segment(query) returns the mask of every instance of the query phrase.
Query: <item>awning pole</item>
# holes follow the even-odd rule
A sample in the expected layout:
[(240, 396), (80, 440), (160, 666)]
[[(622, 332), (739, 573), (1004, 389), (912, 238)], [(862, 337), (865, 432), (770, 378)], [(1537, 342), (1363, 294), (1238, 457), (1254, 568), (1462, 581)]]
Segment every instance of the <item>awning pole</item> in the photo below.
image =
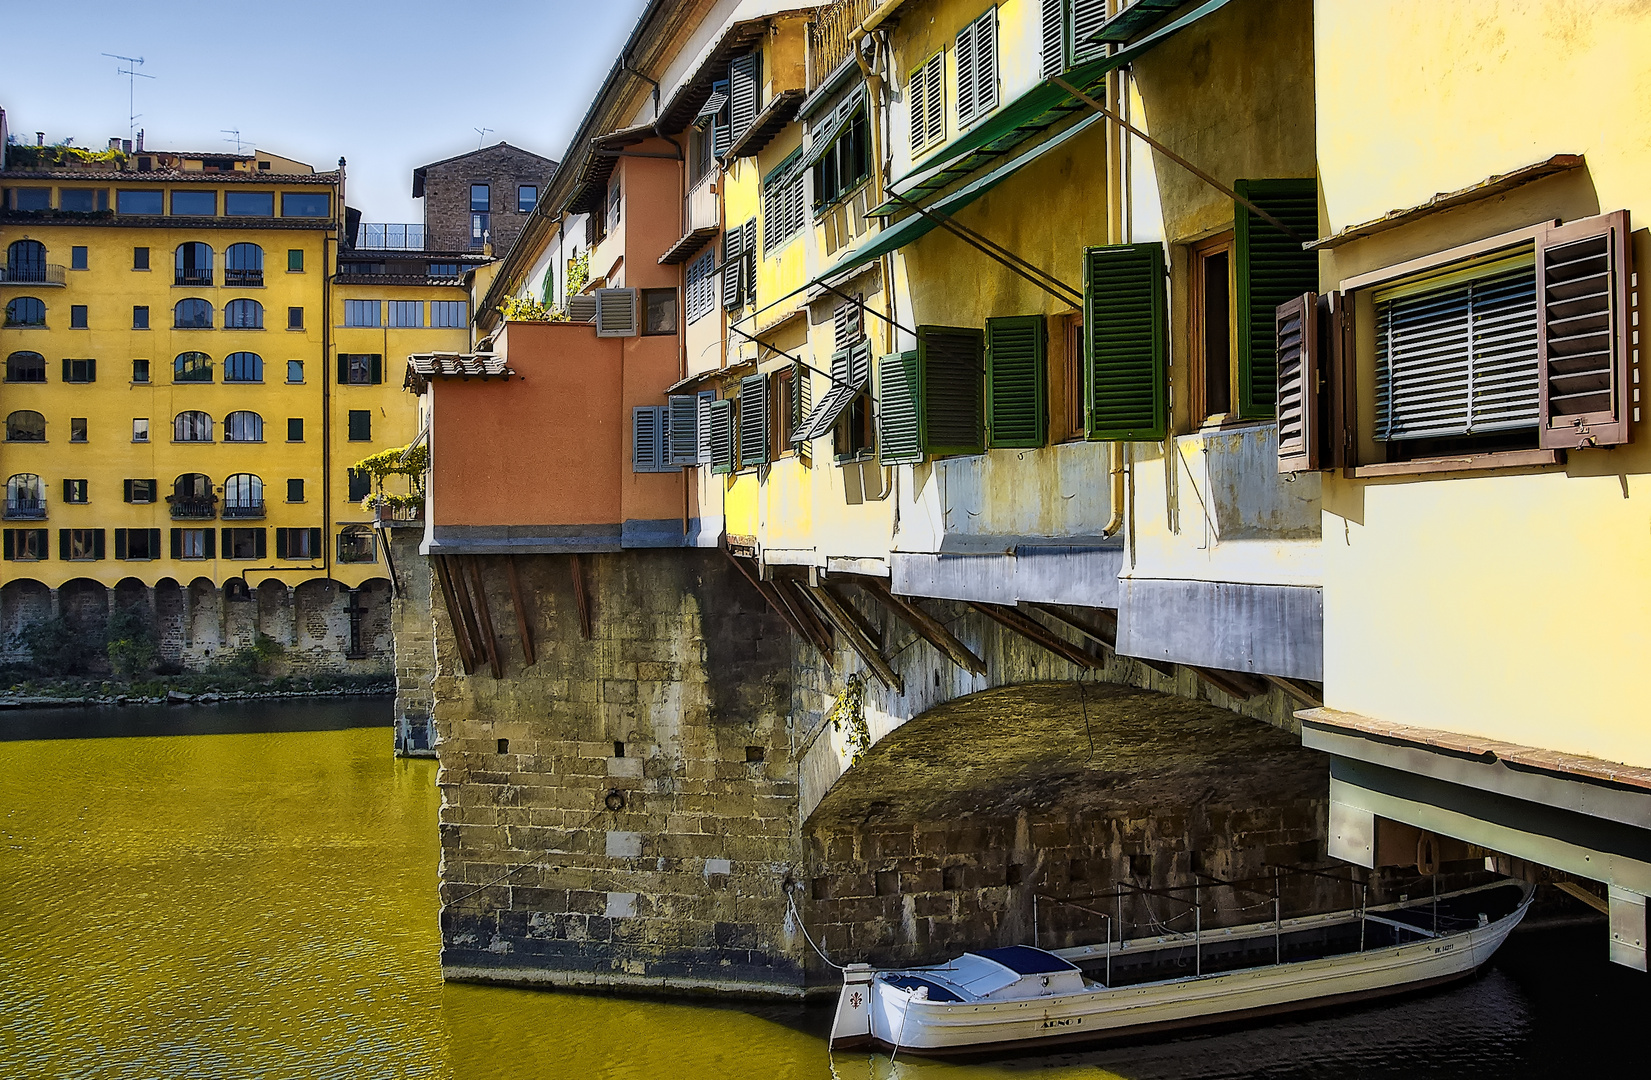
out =
[(922, 206), (889, 189), (886, 193), (888, 198), (919, 213), (1049, 294), (1074, 306), (1081, 307), (1083, 303), (1082, 293), (952, 219)]
[(874, 315), (897, 329), (916, 336), (916, 331), (901, 324), (893, 318), (877, 310), (867, 307), (864, 298), (851, 296), (828, 284), (820, 281), (819, 286), (829, 292), (859, 307), (862, 315), (869, 314)]
[(1057, 75), (1048, 81), (1065, 90), (1086, 105), (1117, 123), (1125, 130), (1137, 137), (1203, 181), (1249, 209), (1287, 235), (1304, 243), (1317, 238), (1304, 236), (1267, 211), (1241, 195), (1160, 142), (1139, 129), (1092, 97)]
[(794, 355), (779, 349), (771, 344), (751, 335), (731, 323), (727, 327), (735, 333), (757, 345), (761, 348), (766, 348), (772, 353), (789, 359), (807, 370), (824, 376), (832, 382), (843, 386), (851, 390), (857, 389), (854, 385), (814, 366)]

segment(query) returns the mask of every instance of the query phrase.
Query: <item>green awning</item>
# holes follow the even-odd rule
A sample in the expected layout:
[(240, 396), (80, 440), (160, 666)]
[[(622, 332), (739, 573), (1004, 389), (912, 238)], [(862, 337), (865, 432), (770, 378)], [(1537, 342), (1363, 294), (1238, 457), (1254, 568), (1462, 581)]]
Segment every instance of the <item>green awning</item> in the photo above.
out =
[[(1049, 80), (1033, 86), (986, 121), (929, 155), (920, 166), (894, 182), (893, 190), (911, 201), (920, 202), (1088, 107)], [(1088, 93), (1097, 88), (1108, 73), (1125, 65), (1185, 27), (1225, 5), (1230, 0), (1210, 0), (1138, 42), (1111, 55), (1072, 67), (1061, 78)], [(889, 216), (900, 209), (900, 204), (889, 200), (868, 212), (868, 216)]]

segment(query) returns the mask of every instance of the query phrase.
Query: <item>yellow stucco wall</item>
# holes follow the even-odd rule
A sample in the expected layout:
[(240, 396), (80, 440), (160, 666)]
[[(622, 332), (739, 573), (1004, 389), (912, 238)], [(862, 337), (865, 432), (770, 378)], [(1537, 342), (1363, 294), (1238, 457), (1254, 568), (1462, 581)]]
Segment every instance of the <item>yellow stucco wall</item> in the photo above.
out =
[[(1390, 721), (1432, 726), (1641, 764), (1651, 759), (1651, 729), (1639, 714), (1643, 661), (1651, 636), (1651, 547), (1647, 546), (1650, 449), (1640, 424), (1635, 446), (1571, 453), (1564, 467), (1362, 480), (1330, 476), (1324, 487), (1326, 704)], [(1627, 208), (1643, 224), (1651, 213), (1650, 96), (1651, 10), (1637, 3), (1519, 3), (1485, 0), (1469, 5), (1319, 3), (1315, 30), (1320, 167), (1329, 229), (1337, 230), (1559, 153), (1584, 154), (1585, 169), (1333, 250), (1322, 266), (1327, 288), (1351, 275), (1539, 221)], [(1635, 236), (1635, 260), (1643, 269), (1651, 255), (1642, 226)]]

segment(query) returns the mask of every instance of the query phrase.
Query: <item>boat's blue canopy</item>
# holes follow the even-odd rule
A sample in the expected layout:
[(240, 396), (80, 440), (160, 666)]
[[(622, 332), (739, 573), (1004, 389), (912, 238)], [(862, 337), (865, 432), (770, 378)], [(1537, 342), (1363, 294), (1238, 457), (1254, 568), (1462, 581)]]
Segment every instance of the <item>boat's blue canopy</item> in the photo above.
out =
[(996, 962), (1021, 975), (1044, 974), (1077, 970), (1076, 966), (1064, 959), (1041, 949), (1021, 945), (977, 951), (973, 954)]

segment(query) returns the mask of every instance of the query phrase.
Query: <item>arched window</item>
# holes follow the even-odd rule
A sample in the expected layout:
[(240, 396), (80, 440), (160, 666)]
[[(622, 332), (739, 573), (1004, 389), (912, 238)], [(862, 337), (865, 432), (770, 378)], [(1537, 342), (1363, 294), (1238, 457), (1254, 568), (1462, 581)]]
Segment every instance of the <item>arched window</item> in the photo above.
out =
[(40, 353), (29, 351), (17, 351), (7, 357), (5, 381), (9, 383), (30, 382), (43, 384), (46, 380), (46, 369), (44, 357)]
[(225, 373), (224, 382), (229, 383), (257, 383), (263, 381), (263, 360), (258, 354), (250, 352), (235, 352), (225, 358)]
[(209, 245), (199, 242), (191, 242), (180, 245), (176, 250), (175, 263), (175, 285), (204, 285), (209, 286), (213, 284), (213, 251)]
[(224, 328), (251, 328), (262, 329), (264, 325), (263, 308), (259, 301), (248, 299), (236, 299), (225, 305)]
[(19, 410), (8, 415), (6, 425), (6, 440), (19, 442), (28, 441), (44, 442), (46, 435), (46, 426), (44, 416), (38, 412), (27, 410)]
[(209, 383), (213, 381), (212, 360), (208, 354), (196, 351), (181, 352), (174, 360), (174, 382), (205, 382)]
[(174, 420), (174, 442), (211, 442), (213, 438), (213, 420), (209, 414), (199, 411), (186, 411), (178, 414)]
[(197, 519), (210, 519), (215, 517), (217, 499), (213, 492), (211, 479), (204, 474), (186, 473), (177, 477), (174, 482), (172, 495), (166, 499), (170, 505), (171, 517), (178, 520)]
[(372, 528), (364, 525), (349, 525), (340, 530), (338, 541), (338, 561), (342, 563), (360, 563), (376, 561), (375, 540)]
[(43, 282), (47, 281), (46, 268), (46, 248), (41, 242), (32, 240), (19, 240), (10, 244), (7, 253), (7, 280), (14, 282)]
[(37, 298), (22, 296), (13, 299), (6, 304), (5, 325), (9, 327), (41, 327), (45, 325), (45, 304)]
[(259, 245), (250, 243), (239, 243), (227, 247), (225, 254), (225, 286), (263, 286), (263, 251)]
[(230, 518), (262, 517), (264, 512), (263, 482), (256, 474), (234, 474), (225, 479), (223, 517)]
[(213, 307), (209, 301), (197, 298), (187, 298), (178, 302), (174, 309), (174, 328), (201, 328), (210, 329), (213, 325)]
[(258, 413), (250, 411), (236, 411), (228, 414), (224, 420), (225, 442), (263, 442), (263, 420)]
[(8, 478), (4, 516), (8, 519), (42, 519), (46, 517), (46, 509), (43, 484), (37, 474), (17, 474)]

